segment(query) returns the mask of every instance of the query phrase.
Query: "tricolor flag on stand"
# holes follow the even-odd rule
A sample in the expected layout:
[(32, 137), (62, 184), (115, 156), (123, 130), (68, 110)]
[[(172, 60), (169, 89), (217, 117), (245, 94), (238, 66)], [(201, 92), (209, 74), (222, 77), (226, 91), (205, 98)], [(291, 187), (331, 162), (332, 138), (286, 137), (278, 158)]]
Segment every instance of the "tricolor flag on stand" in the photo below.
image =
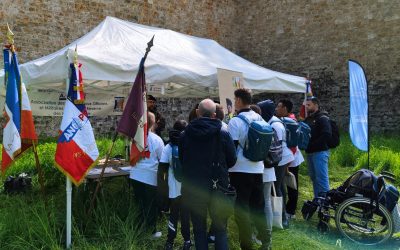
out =
[(6, 93), (6, 100), (4, 110), (4, 116), (6, 121), (3, 132), (3, 140), (2, 157), (1, 172), (4, 174), (6, 170), (19, 156), (33, 145), (34, 141), (37, 141), (37, 136), (35, 130), (32, 113), (28, 96), (19, 69), (17, 56), (13, 48), (13, 45), (7, 47), (3, 50), (4, 60)]
[(77, 65), (78, 64), (70, 63), (71, 75), (67, 99), (65, 104), (63, 117), (60, 130), (55, 157), (55, 161), (57, 166), (64, 174), (68, 176), (75, 185), (79, 185), (83, 180), (86, 174), (92, 167), (96, 165), (99, 154), (91, 125), (88, 116), (87, 110), (84, 102), (85, 96), (83, 89), (82, 75), (80, 70), (81, 64)]
[(129, 96), (121, 118), (118, 124), (117, 131), (133, 139), (135, 143), (132, 143), (130, 155), (130, 164), (135, 165), (141, 158), (150, 158), (150, 153), (148, 150), (147, 139), (148, 135), (147, 122), (147, 113), (146, 92), (146, 88), (144, 68), (144, 62), (145, 58), (143, 58), (140, 63), (139, 70)]
[(307, 117), (307, 113), (305, 107), (308, 96), (309, 97), (313, 96), (311, 86), (311, 80), (307, 80), (306, 83), (306, 90), (305, 95), (302, 106), (301, 105), (299, 119), (302, 120), (303, 120)]

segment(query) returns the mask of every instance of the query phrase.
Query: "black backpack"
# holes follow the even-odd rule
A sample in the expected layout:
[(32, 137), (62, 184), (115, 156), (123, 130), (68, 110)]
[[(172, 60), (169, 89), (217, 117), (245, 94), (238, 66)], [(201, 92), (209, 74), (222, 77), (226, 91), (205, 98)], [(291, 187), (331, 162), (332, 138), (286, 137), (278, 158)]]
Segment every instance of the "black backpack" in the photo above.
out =
[(349, 177), (338, 189), (340, 191), (345, 193), (347, 197), (354, 197), (357, 193), (367, 198), (375, 198), (380, 191), (378, 185), (378, 179), (376, 175), (372, 171), (365, 169), (361, 169)]
[(331, 127), (331, 131), (332, 133), (330, 138), (327, 143), (328, 147), (331, 149), (335, 148), (340, 145), (340, 138), (339, 129), (335, 121), (334, 121), (327, 116), (324, 115), (320, 117), (325, 117), (329, 120)]
[(273, 129), (274, 133), (273, 135), (271, 144), (266, 158), (264, 161), (264, 167), (267, 168), (271, 168), (277, 166), (282, 159), (282, 155), (283, 151), (282, 143), (279, 139), (275, 130), (276, 129)]

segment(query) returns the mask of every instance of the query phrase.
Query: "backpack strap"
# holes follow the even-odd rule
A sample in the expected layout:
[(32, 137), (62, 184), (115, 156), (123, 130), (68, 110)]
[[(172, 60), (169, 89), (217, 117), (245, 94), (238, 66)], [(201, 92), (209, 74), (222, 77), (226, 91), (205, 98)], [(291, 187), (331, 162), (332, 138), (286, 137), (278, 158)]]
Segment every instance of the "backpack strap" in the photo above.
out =
[(237, 114), (237, 117), (244, 121), (247, 125), (251, 125), (249, 124), (251, 123), (249, 119), (243, 115), (239, 114), (238, 116)]

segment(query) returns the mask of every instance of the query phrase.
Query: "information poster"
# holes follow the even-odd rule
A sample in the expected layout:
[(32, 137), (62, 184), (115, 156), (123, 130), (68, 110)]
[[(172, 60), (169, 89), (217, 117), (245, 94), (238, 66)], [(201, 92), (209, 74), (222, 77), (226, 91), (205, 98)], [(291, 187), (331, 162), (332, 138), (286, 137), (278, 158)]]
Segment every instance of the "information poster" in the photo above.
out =
[(234, 101), (234, 91), (239, 88), (243, 87), (243, 73), (224, 69), (217, 68), (217, 73), (219, 92), (220, 104), (223, 106), (225, 115), (224, 122), (228, 123), (233, 116), (235, 112)]

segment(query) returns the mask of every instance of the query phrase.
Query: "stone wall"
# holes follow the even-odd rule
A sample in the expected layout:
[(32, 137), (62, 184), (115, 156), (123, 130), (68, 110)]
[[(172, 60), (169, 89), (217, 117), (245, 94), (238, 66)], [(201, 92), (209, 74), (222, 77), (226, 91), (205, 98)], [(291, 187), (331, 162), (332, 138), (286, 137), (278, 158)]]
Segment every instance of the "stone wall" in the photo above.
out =
[[(371, 127), (374, 131), (399, 130), (400, 126), (400, 56), (400, 0), (249, 0), (245, 1), (231, 0), (206, 1), (186, 0), (135, 0), (86, 0), (2, 0), (0, 7), (0, 40), (4, 41), (5, 25), (7, 21), (16, 35), (16, 44), (20, 48), (19, 59), (23, 62), (37, 58), (58, 50), (91, 30), (108, 15), (143, 24), (166, 28), (193, 35), (214, 39), (224, 46), (255, 63), (274, 70), (302, 76), (309, 76), (313, 81), (314, 92), (323, 101), (323, 107), (329, 111), (343, 129), (348, 125), (349, 105), (347, 59), (358, 60), (365, 68), (370, 87), (370, 105)], [(166, 107), (164, 115), (168, 120), (169, 127), (177, 115), (186, 113), (197, 100), (182, 101), (176, 100), (163, 101)], [(58, 118), (36, 118), (38, 129), (46, 135), (52, 125), (52, 131), (57, 131), (59, 125)], [(97, 130), (106, 133), (118, 118), (107, 117), (93, 121)], [(297, 108), (303, 99), (297, 95), (289, 95)], [(266, 95), (261, 98), (268, 97), (277, 101), (282, 95)]]
[(6, 23), (8, 22), (12, 28), (15, 35), (15, 41), (20, 50), (19, 57), (21, 62), (28, 61), (48, 54), (60, 49), (88, 32), (100, 23), (107, 16), (112, 16), (137, 23), (170, 29), (187, 34), (214, 39), (230, 49), (235, 50), (237, 39), (235, 39), (236, 34), (232, 30), (232, 23), (235, 18), (236, 0), (220, 0), (216, 1), (210, 0), (199, 1), (193, 0), (1, 0), (0, 11), (0, 40), (5, 41)]
[(399, 130), (400, 126), (400, 54), (400, 1), (392, 0), (275, 0), (266, 1), (255, 0), (240, 2), (241, 17), (240, 34), (242, 34), (238, 50), (240, 55), (254, 62), (270, 69), (303, 76), (309, 76), (313, 81), (314, 94), (320, 97), (324, 107), (336, 118), (342, 128), (347, 128), (349, 116), (348, 59), (354, 59), (362, 64), (366, 72), (370, 88), (370, 122), (372, 131)]

